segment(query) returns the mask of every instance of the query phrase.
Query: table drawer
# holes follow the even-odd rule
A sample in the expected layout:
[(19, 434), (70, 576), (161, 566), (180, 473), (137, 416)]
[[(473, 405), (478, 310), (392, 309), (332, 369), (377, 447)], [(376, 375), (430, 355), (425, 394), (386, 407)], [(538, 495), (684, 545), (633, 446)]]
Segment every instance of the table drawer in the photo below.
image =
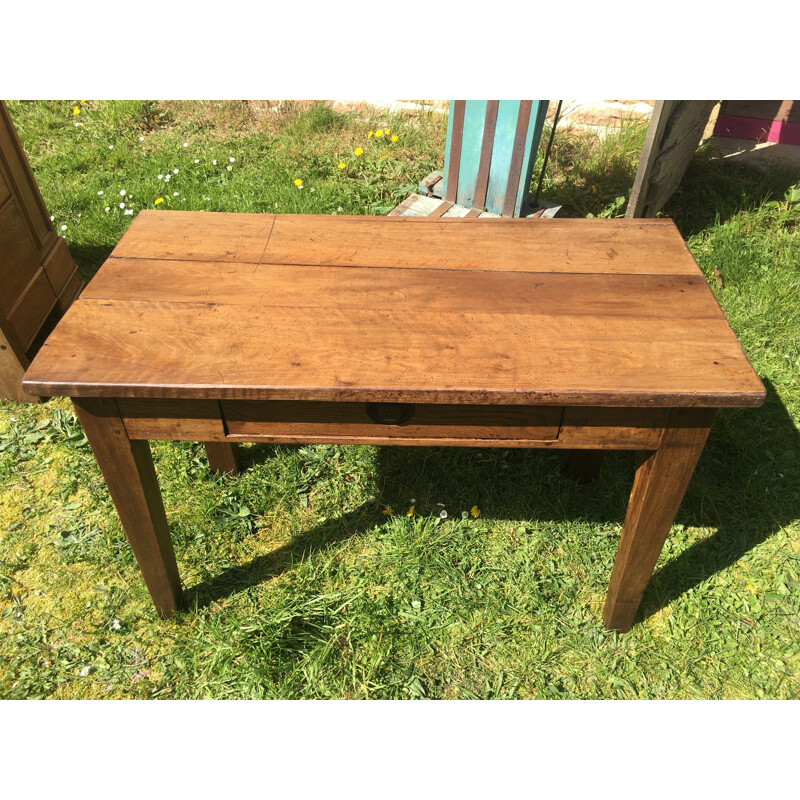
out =
[(230, 437), (252, 438), (277, 441), (313, 441), (318, 440), (363, 441), (408, 443), (506, 445), (512, 442), (555, 441), (558, 437), (562, 413), (561, 407), (460, 405), (292, 401), (221, 401), (221, 407), (227, 432)]

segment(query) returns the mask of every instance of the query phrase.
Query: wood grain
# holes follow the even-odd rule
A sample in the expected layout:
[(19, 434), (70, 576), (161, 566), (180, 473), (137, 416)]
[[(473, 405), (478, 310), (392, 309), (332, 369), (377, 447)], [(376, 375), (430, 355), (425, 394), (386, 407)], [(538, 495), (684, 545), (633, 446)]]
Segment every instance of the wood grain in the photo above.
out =
[(193, 400), (171, 401), (134, 398), (118, 398), (117, 405), (128, 435), (132, 439), (155, 439), (204, 441), (224, 438), (226, 434), (218, 400)]
[(645, 317), (604, 314), (560, 314), (557, 309), (534, 306), (529, 313), (497, 313), (474, 310), (421, 313), (401, 305), (395, 308), (312, 307), (307, 308), (79, 299), (69, 311), (31, 365), (26, 376), (26, 390), (36, 394), (219, 398), (491, 403), (558, 405), (760, 405), (764, 390), (726, 322), (716, 318), (689, 319), (655, 314)]
[(275, 217), (271, 215), (218, 212), (213, 213), (176, 211), (166, 212), (147, 210), (139, 213), (111, 254), (115, 256), (194, 260), (195, 259), (228, 262), (242, 261), (250, 263), (258, 263), (269, 240), (269, 233)]
[(27, 351), (42, 324), (56, 304), (57, 299), (54, 293), (44, 270), (39, 267), (30, 282), (7, 315), (9, 325), (15, 330), (23, 346)]
[(129, 440), (125, 428), (114, 401), (109, 399), (82, 398), (74, 401), (75, 408), (101, 470), (157, 611), (163, 616), (170, 616), (179, 608), (182, 590), (173, 548), (148, 442)]
[(14, 199), (12, 197), (0, 211), (0, 276), (3, 282), (2, 291), (0, 291), (0, 313), (7, 315), (33, 278), (38, 268), (37, 253)]
[(715, 414), (715, 409), (674, 409), (657, 450), (646, 455), (637, 470), (605, 604), (604, 619), (607, 629), (625, 631), (631, 627), (645, 589), (681, 502), (705, 443)]
[(262, 263), (383, 267), (391, 268), (552, 272), (582, 273), (671, 274), (702, 276), (671, 220), (513, 219), (482, 219), (479, 225), (469, 219), (440, 219), (397, 217), (375, 218), (365, 217), (281, 215), (277, 217)]
[(212, 472), (233, 475), (239, 474), (241, 470), (241, 459), (238, 445), (230, 442), (217, 442), (211, 441), (205, 443), (205, 448), (210, 468)]

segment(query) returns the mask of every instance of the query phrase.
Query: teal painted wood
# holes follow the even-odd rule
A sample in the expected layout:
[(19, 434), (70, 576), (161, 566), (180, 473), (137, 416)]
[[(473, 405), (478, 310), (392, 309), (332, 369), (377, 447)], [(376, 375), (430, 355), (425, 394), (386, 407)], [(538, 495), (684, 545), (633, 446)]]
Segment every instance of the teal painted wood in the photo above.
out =
[[(492, 213), (502, 214), (509, 185), (509, 175), (521, 101), (499, 101), (490, 168), (485, 208)], [(474, 100), (465, 102), (464, 125), (461, 145), (458, 181), (455, 202), (466, 207), (473, 207), (483, 139), (487, 102)], [(521, 216), (529, 191), (532, 173), (548, 106), (548, 101), (532, 101), (524, 144), (524, 155), (518, 184), (510, 189), (516, 192), (513, 216)], [(442, 196), (448, 196), (448, 179), (450, 159), (454, 144), (452, 132), (454, 101), (450, 101)]]

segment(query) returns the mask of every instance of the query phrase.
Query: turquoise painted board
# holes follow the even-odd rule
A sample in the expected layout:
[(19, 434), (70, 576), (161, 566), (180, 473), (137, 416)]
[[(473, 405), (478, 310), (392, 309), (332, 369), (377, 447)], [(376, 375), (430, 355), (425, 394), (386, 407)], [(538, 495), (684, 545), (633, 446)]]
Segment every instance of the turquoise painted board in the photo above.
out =
[[(531, 101), (523, 143), (519, 143), (515, 158), (514, 147), (517, 140), (521, 101), (507, 101), (498, 102), (494, 137), (491, 147), (485, 208), (492, 213), (501, 214), (510, 207), (507, 198), (509, 191), (515, 195), (512, 216), (520, 216), (529, 191), (532, 172), (549, 101)], [(450, 101), (442, 196), (451, 197), (448, 183), (451, 158), (454, 154), (459, 158), (458, 179), (454, 202), (467, 207), (475, 206), (476, 187), (478, 183), (481, 152), (484, 142), (487, 101), (462, 101), (464, 112), (463, 133), (458, 152), (458, 140), (454, 141), (453, 128), (455, 101)]]

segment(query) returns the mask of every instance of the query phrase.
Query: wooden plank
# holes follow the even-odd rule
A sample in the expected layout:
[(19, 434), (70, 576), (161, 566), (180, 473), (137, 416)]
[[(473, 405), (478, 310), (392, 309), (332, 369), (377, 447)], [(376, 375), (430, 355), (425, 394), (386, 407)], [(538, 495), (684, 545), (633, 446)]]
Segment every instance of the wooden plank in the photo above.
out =
[(259, 262), (267, 244), (274, 219), (273, 215), (218, 212), (214, 213), (174, 211), (163, 212), (152, 210), (142, 210), (137, 216), (114, 250), (111, 256), (134, 258), (143, 257), (188, 260), (215, 260), (223, 263), (240, 261), (255, 264)]
[(172, 401), (160, 399), (121, 398), (116, 402), (129, 438), (134, 439), (155, 439), (201, 441), (224, 440), (226, 433), (222, 418), (219, 402), (215, 400), (190, 400)]
[(504, 216), (513, 216), (517, 192), (522, 176), (522, 168), (525, 155), (525, 145), (527, 137), (532, 101), (523, 99), (520, 103), (509, 172), (502, 212)]
[(466, 102), (464, 117), (457, 190), (455, 202), (462, 206), (469, 207), (475, 205), (474, 201), (482, 144), (486, 112), (487, 100), (472, 100)]
[(511, 440), (544, 441), (557, 439), (562, 408), (535, 406), (479, 406), (418, 404), (410, 406), (410, 419), (404, 424), (379, 424), (370, 416), (366, 403), (353, 403), (272, 401), (262, 402), (222, 400), (221, 405), (227, 430), (230, 435), (280, 438), (335, 437), (379, 438), (391, 441), (399, 439), (417, 439), (429, 441), (468, 439), (473, 442), (492, 440)]
[(8, 322), (10, 326), (18, 335), (23, 347), (27, 350), (42, 325), (56, 304), (57, 299), (43, 269), (40, 267), (12, 309), (8, 312)]
[(264, 297), (261, 307), (322, 308), (366, 308), (377, 311), (407, 307), (410, 313), (462, 312), (471, 309), (482, 313), (546, 315), (555, 319), (593, 315), (623, 318), (717, 319), (724, 324), (725, 318), (704, 278), (666, 275), (586, 274), (475, 271), (459, 273), (451, 270), (306, 266), (262, 265), (254, 271), (252, 265), (170, 261), (114, 259), (104, 264), (82, 293), (82, 299), (123, 301), (184, 302), (221, 306), (236, 305), (253, 306), (253, 297)]
[(453, 100), (450, 104), (446, 145), (443, 193), (443, 198), (451, 202), (457, 202), (457, 198), (460, 164), (461, 149), (463, 140), (465, 111), (466, 101), (460, 100)]
[(558, 314), (542, 306), (541, 313), (487, 313), (480, 308), (431, 313), (401, 305), (392, 309), (309, 307), (224, 306), (211, 303), (115, 301), (81, 299), (72, 306), (28, 370), (24, 384), (29, 393), (80, 396), (156, 396), (181, 398), (316, 399), (562, 405), (756, 406), (763, 402), (764, 390), (727, 323), (717, 318), (686, 319), (655, 313), (646, 318), (614, 314)]
[(356, 266), (469, 270), (532, 271), (578, 273), (582, 272), (702, 275), (672, 220), (518, 219), (494, 219), (489, 226), (472, 224), (468, 220), (328, 216), (281, 215), (276, 220), (262, 263), (285, 264)]
[(74, 401), (75, 408), (105, 480), (128, 539), (131, 545), (156, 608), (161, 616), (170, 616), (180, 607), (182, 589), (148, 441), (130, 441), (113, 399), (82, 398)]
[(487, 102), (481, 149), (475, 191), (472, 206), (481, 209), (485, 207), (486, 201), (490, 167), (498, 112), (499, 100), (491, 100)]
[(8, 315), (12, 307), (17, 303), (39, 267), (36, 249), (27, 229), (14, 199), (10, 199), (0, 212), (0, 278), (3, 284), (0, 293), (0, 313)]
[[(626, 218), (652, 217), (663, 208), (677, 187), (697, 147), (715, 101), (673, 101), (657, 101), (649, 125), (626, 213)], [(666, 174), (670, 176), (668, 180), (664, 179)]]
[(437, 218), (442, 216), (454, 206), (455, 204), (446, 201), (442, 201), (428, 216), (432, 218)]
[(800, 101), (764, 100), (725, 100), (721, 102), (720, 115), (727, 116), (750, 118), (768, 121), (791, 122), (800, 122)]
[(675, 409), (672, 414), (658, 449), (647, 456), (637, 470), (611, 578), (604, 611), (604, 620), (607, 628), (626, 631), (631, 627), (645, 589), (700, 456), (716, 412), (712, 409)]

